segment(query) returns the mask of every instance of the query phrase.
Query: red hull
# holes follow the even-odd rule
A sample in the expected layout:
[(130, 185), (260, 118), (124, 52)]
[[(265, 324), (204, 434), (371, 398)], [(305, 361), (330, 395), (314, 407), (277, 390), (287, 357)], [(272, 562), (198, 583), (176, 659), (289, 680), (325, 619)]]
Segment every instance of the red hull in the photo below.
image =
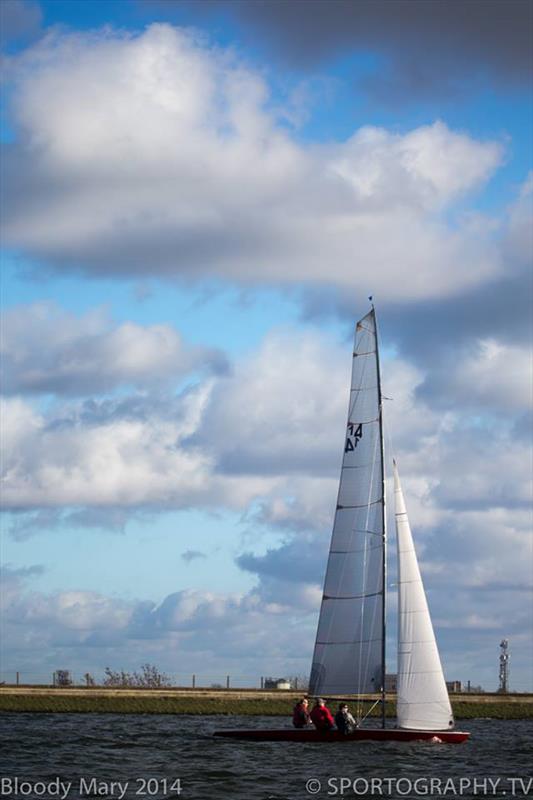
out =
[(433, 731), (407, 730), (391, 728), (381, 729), (360, 728), (345, 736), (335, 730), (323, 734), (313, 729), (230, 730), (215, 731), (215, 736), (256, 741), (271, 741), (314, 742), (318, 743), (331, 742), (341, 742), (365, 740), (388, 741), (410, 741), (421, 740), (450, 743), (460, 743), (465, 741), (470, 737), (470, 732), (458, 731)]

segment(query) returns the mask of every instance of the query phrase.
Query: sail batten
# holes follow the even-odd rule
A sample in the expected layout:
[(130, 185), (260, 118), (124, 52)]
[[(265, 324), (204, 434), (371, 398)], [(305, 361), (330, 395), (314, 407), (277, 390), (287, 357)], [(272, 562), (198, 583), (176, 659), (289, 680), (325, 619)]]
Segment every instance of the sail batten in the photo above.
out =
[(394, 464), (397, 545), (398, 561), (398, 659), (397, 682), (397, 718), (400, 729), (445, 730), (453, 727), (454, 721), (424, 589), (415, 550), (396, 464)]
[(347, 425), (337, 501), (311, 673), (310, 690), (311, 694), (361, 694), (380, 691), (383, 681), (383, 622), (384, 592), (383, 569), (384, 549), (383, 510), (384, 500), (379, 371), (375, 317), (373, 309), (356, 325)]

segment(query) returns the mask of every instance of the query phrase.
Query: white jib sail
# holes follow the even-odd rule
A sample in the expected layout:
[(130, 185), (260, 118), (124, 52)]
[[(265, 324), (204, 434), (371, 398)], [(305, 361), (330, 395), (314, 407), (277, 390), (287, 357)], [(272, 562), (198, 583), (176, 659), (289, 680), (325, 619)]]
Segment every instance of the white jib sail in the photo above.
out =
[(422, 580), (417, 559), (396, 464), (394, 466), (395, 503), (398, 556), (398, 593), (399, 597), (397, 703), (397, 720), (399, 728), (426, 730), (443, 730), (453, 728), (454, 721)]
[(341, 696), (380, 691), (383, 679), (383, 577), (384, 539), (383, 522), (383, 472), (380, 428), (379, 383), (375, 317), (373, 309), (356, 326), (349, 410), (338, 497), (310, 678), (310, 693), (314, 695), (325, 694)]

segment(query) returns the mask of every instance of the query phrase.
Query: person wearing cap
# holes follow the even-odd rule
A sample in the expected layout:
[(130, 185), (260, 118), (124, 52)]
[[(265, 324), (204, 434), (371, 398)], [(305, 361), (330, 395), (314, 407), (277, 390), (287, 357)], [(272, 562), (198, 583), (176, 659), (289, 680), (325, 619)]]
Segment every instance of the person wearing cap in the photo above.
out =
[(318, 698), (311, 712), (310, 717), (317, 730), (321, 732), (326, 732), (334, 728), (334, 720), (329, 709), (327, 707), (324, 699)]
[(308, 708), (308, 699), (304, 697), (295, 705), (293, 712), (293, 726), (296, 728), (304, 728), (311, 724), (310, 716)]
[(341, 703), (337, 712), (335, 715), (335, 723), (340, 733), (346, 735), (352, 732), (358, 726), (346, 703)]

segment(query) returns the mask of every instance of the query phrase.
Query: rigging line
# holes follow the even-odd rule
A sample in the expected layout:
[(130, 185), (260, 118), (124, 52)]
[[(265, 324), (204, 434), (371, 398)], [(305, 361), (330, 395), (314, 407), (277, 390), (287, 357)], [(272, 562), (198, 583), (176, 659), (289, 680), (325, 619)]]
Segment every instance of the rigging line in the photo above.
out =
[[(371, 476), (369, 491), (369, 500), (372, 495), (372, 491), (374, 479), (374, 471), (378, 458), (378, 451), (381, 458), (381, 447), (378, 448), (378, 437), (376, 437)], [(374, 603), (372, 612), (371, 623), (371, 630), (374, 630), (376, 622), (376, 614), (379, 603)], [(365, 674), (368, 676), (369, 665), (371, 652), (371, 648), (367, 648), (366, 662), (365, 667)], [(367, 518), (365, 527), (368, 527), (370, 508), (370, 502), (367, 508)], [(381, 592), (376, 594), (383, 594), (385, 588), (382, 586)], [(365, 539), (365, 549), (367, 545), (367, 539)], [(365, 561), (367, 556), (367, 552), (365, 552)], [(366, 568), (365, 570), (365, 580), (366, 578)]]
[[(366, 683), (369, 655), (367, 655), (367, 664), (363, 667), (363, 639), (360, 639), (359, 646), (359, 652), (357, 666), (358, 673), (357, 678), (357, 688), (359, 693), (361, 692), (362, 682)], [(370, 498), (372, 497), (373, 479), (376, 456), (376, 446), (377, 436), (374, 439), (374, 452), (372, 456), (370, 467), (370, 477), (368, 499), (366, 506), (366, 515), (365, 528), (369, 528), (370, 506)], [(368, 541), (366, 536), (363, 545), (363, 566), (362, 570), (363, 580), (362, 588), (364, 593), (366, 589), (367, 558), (367, 554)], [(366, 607), (364, 598), (360, 608), (359, 621), (359, 626), (361, 634), (363, 633)], [(357, 716), (360, 717), (362, 712), (362, 705), (358, 700), (357, 705)], [(377, 392), (378, 386), (376, 381), (374, 390), (377, 400)], [(377, 366), (375, 358), (373, 364), (374, 371)], [(376, 342), (375, 331), (371, 334), (374, 338), (374, 343)], [(369, 654), (371, 648), (367, 648)], [(366, 359), (364, 366), (366, 369)]]
[(364, 722), (365, 720), (370, 714), (375, 707), (381, 702), (381, 698), (380, 698), (374, 702), (367, 712), (364, 717), (359, 720), (360, 724)]

